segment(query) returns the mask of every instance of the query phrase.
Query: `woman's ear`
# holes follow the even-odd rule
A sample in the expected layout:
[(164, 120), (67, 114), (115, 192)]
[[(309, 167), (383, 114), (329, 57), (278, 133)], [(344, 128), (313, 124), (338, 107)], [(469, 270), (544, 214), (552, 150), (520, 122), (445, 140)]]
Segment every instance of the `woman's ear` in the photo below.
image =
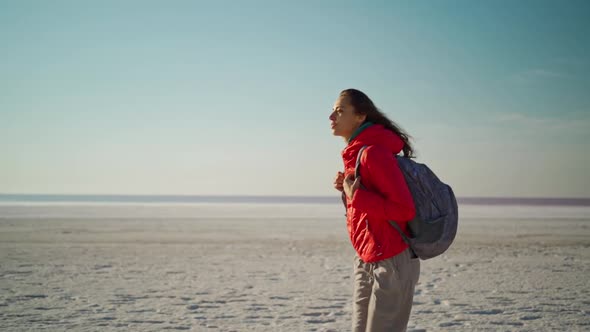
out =
[(357, 114), (357, 118), (359, 119), (359, 124), (363, 124), (366, 120), (367, 119), (367, 115), (365, 114)]

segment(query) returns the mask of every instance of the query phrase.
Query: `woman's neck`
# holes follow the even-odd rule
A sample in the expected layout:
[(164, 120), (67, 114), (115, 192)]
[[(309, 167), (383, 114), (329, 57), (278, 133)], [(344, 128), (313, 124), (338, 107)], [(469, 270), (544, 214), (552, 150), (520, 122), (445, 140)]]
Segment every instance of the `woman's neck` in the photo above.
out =
[(354, 130), (352, 135), (350, 137), (346, 138), (346, 142), (350, 143), (350, 142), (358, 136), (363, 130), (372, 125), (372, 123), (367, 121), (367, 122), (364, 123), (360, 125)]

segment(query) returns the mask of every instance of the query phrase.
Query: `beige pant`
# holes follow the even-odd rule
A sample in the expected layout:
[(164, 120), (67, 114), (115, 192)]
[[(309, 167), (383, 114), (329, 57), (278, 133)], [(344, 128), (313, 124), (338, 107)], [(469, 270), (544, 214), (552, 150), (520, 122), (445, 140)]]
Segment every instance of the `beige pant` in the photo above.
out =
[(391, 258), (373, 263), (365, 263), (359, 257), (355, 257), (354, 274), (354, 284), (352, 330), (358, 332), (406, 331), (412, 306), (415, 286), (419, 279), (420, 267), (419, 258), (413, 258), (409, 249)]

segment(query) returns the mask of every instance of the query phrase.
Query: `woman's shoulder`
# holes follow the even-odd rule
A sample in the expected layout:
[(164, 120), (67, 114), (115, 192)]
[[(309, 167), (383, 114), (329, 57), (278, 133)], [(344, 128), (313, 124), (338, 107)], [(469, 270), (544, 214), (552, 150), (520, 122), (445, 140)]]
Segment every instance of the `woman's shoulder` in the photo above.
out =
[(361, 163), (369, 163), (383, 161), (388, 161), (392, 159), (396, 160), (395, 159), (395, 155), (387, 148), (382, 146), (376, 145), (370, 145), (365, 148), (363, 153), (361, 157)]

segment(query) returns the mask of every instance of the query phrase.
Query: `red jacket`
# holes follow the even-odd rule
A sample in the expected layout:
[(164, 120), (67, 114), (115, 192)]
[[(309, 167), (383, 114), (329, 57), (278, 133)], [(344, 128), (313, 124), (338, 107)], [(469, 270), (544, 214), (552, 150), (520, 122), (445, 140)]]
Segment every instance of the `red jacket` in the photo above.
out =
[(352, 139), (342, 153), (345, 170), (345, 175), (354, 174), (356, 161), (359, 150), (364, 146), (369, 146), (364, 150), (361, 160), (360, 172), (361, 182), (364, 187), (355, 191), (352, 198), (347, 200), (347, 227), (352, 244), (361, 259), (366, 262), (374, 262), (390, 258), (404, 251), (408, 246), (394, 227), (389, 224), (389, 219), (397, 222), (403, 231), (407, 233), (407, 222), (413, 219), (415, 215), (415, 208), (413, 199), (395, 157), (402, 149), (404, 144), (398, 135), (380, 125), (375, 124), (364, 129), (357, 136)]

